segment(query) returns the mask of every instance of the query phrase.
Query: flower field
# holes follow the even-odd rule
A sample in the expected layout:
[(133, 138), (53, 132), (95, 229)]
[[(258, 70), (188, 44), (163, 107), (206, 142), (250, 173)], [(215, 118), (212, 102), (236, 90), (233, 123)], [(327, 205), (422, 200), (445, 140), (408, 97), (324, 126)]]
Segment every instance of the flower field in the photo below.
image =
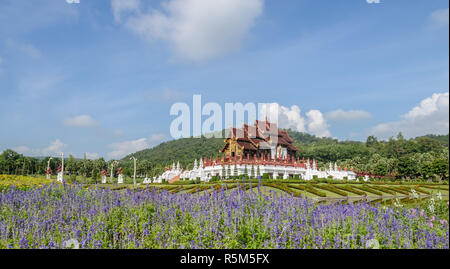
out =
[(8, 188), (11, 186), (15, 186), (16, 188), (23, 189), (27, 189), (33, 186), (41, 186), (45, 184), (49, 184), (53, 181), (52, 180), (48, 180), (44, 178), (40, 178), (27, 176), (13, 175), (0, 175), (0, 191)]
[[(230, 190), (212, 187), (208, 190), (202, 189), (204, 195), (194, 195), (188, 192), (176, 192), (150, 187), (133, 190), (125, 189), (115, 191), (108, 188), (94, 188), (78, 185), (47, 184), (42, 186), (36, 185), (25, 190), (12, 186), (0, 192), (0, 248), (62, 248), (79, 244), (79, 248), (234, 248), (377, 248), (449, 248), (448, 202), (434, 197), (432, 206), (424, 209), (418, 207), (408, 208), (398, 205), (387, 207), (375, 205), (364, 202), (343, 204), (339, 203), (322, 204), (286, 193), (280, 196), (261, 191), (261, 185), (252, 189), (237, 187)], [(439, 212), (447, 212), (441, 220)]]

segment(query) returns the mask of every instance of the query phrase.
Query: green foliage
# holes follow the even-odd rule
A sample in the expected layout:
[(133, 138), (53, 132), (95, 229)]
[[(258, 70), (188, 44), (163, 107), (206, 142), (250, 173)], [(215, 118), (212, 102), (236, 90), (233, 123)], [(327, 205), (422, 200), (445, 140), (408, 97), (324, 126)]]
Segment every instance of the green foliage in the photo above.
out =
[(316, 188), (324, 189), (325, 190), (338, 194), (342, 196), (347, 196), (349, 195), (345, 192), (339, 189), (334, 187), (333, 185), (315, 185)]

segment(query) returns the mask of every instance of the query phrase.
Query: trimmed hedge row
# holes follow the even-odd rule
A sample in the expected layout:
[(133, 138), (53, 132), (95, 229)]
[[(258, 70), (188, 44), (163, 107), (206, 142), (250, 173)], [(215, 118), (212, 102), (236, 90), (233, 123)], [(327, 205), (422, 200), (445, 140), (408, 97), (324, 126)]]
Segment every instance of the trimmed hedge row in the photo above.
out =
[(407, 190), (403, 188), (399, 187), (385, 186), (385, 188), (389, 189), (396, 192), (406, 195), (410, 195), (410, 191), (408, 191), (409, 189)]
[(323, 192), (319, 190), (317, 190), (312, 186), (308, 184), (306, 184), (305, 187), (306, 191), (307, 191), (318, 196), (322, 197), (326, 197), (326, 193)]
[(305, 186), (299, 185), (301, 186), (293, 185), (294, 184), (289, 184), (288, 187), (291, 188), (300, 190), (304, 191), (305, 190)]
[(415, 186), (414, 189), (415, 190), (418, 192), (423, 193), (428, 195), (432, 194), (431, 193), (419, 187), (420, 186)]
[(354, 188), (360, 189), (360, 190), (371, 193), (377, 195), (382, 196), (382, 193), (376, 190), (371, 188), (366, 185), (361, 185), (363, 186), (351, 186)]
[(263, 185), (265, 186), (272, 187), (288, 193), (296, 197), (300, 196), (300, 193), (294, 190), (292, 190), (286, 185), (282, 185), (274, 183), (267, 183)]
[(386, 188), (383, 186), (372, 186), (370, 187), (379, 191), (393, 195), (396, 195), (396, 192), (390, 189)]
[(342, 196), (348, 196), (348, 193), (345, 192), (334, 187), (335, 186), (327, 185), (317, 185), (314, 187), (322, 189), (338, 194)]
[(363, 192), (349, 185), (343, 185), (341, 186), (333, 186), (336, 188), (341, 189), (345, 191), (359, 195), (363, 195), (366, 193), (364, 192)]
[(449, 191), (449, 189), (447, 188), (445, 188), (441, 186), (427, 186), (429, 185), (423, 186), (425, 185), (421, 184), (420, 187), (425, 187), (431, 189), (441, 190), (445, 191)]

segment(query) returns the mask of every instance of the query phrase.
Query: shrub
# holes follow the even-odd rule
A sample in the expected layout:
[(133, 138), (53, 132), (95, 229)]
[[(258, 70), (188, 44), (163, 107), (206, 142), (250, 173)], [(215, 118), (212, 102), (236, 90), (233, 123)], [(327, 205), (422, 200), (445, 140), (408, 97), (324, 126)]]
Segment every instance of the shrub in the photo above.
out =
[(288, 187), (291, 188), (300, 190), (304, 191), (305, 190), (305, 186), (300, 185), (296, 186), (296, 185), (289, 184)]
[[(395, 192), (402, 193), (400, 194), (408, 195), (410, 194), (409, 189), (408, 187), (397, 187), (385, 186), (384, 188), (391, 190)], [(405, 188), (407, 189), (404, 189)]]
[(335, 188), (342, 189), (348, 192), (349, 192), (359, 195), (363, 195), (366, 193), (364, 192), (359, 190), (351, 187), (352, 186), (346, 185), (335, 185)]
[(74, 174), (70, 174), (67, 178), (68, 183), (74, 183), (78, 180), (76, 180), (76, 175)]
[(305, 187), (306, 191), (307, 191), (318, 196), (322, 197), (326, 197), (326, 194), (323, 192), (314, 188), (314, 187), (308, 184), (306, 184)]
[(395, 192), (387, 188), (380, 186), (371, 186), (371, 188), (384, 192), (389, 194), (393, 195), (397, 194)]
[(348, 196), (348, 194), (347, 193), (343, 191), (338, 189), (331, 185), (317, 185), (314, 187), (322, 189), (338, 194), (342, 196)]
[(428, 195), (431, 193), (423, 189), (418, 186), (415, 186), (414, 189), (415, 190), (418, 192), (423, 193)]
[(374, 189), (368, 187), (368, 186), (364, 184), (361, 186), (353, 186), (351, 187), (356, 188), (364, 191), (367, 192), (377, 195), (382, 196), (382, 193)]

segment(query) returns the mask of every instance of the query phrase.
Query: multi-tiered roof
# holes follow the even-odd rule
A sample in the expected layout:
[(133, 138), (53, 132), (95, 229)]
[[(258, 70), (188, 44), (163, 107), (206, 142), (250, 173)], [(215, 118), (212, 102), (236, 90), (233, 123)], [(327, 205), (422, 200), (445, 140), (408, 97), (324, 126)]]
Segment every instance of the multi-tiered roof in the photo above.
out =
[(293, 143), (293, 141), (288, 134), (287, 131), (283, 131), (279, 129), (277, 124), (266, 121), (262, 121), (256, 120), (254, 126), (243, 124), (243, 128), (231, 128), (227, 138), (226, 138), (224, 147), (220, 151), (225, 153), (226, 157), (243, 156), (249, 155), (258, 157), (270, 154), (271, 149), (281, 147), (286, 149), (289, 157), (294, 157), (299, 150)]

